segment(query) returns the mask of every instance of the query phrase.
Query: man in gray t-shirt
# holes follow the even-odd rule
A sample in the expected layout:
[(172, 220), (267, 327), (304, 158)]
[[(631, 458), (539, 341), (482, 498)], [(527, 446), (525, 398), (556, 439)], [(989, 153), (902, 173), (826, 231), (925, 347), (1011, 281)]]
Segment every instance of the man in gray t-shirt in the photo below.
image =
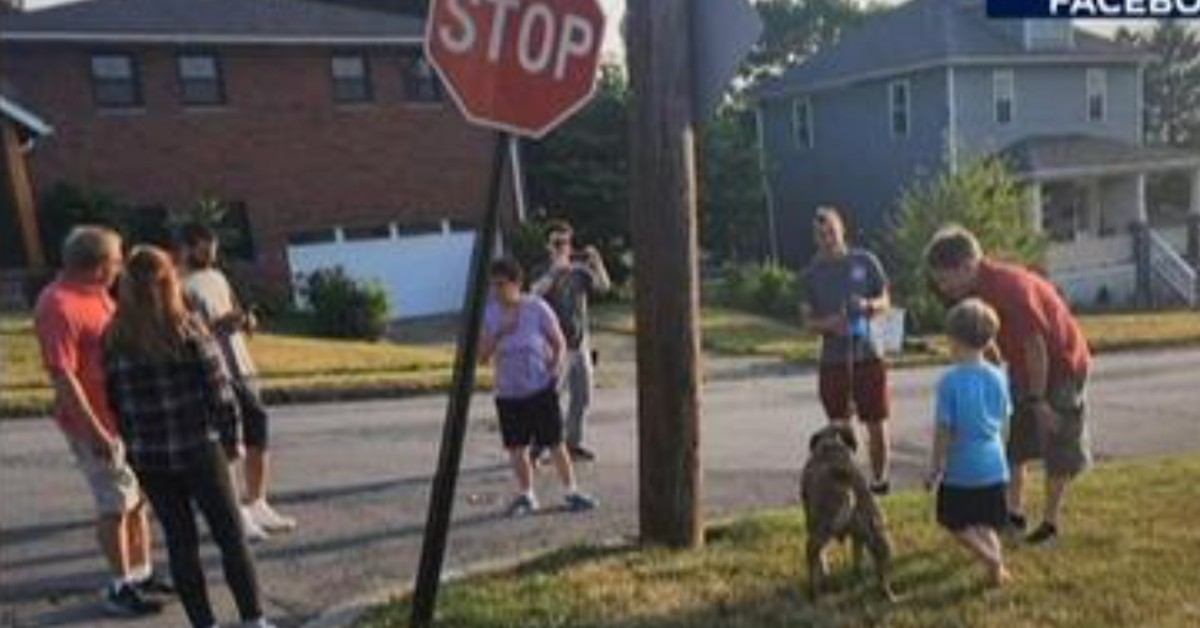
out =
[(801, 277), (805, 290), (804, 319), (809, 330), (822, 336), (822, 351), (819, 378), (820, 398), (830, 421), (849, 421), (854, 414), (867, 426), (873, 475), (872, 490), (881, 494), (888, 492), (889, 442), (886, 422), (890, 413), (890, 394), (887, 369), (880, 340), (872, 331), (871, 321), (890, 307), (888, 280), (878, 259), (866, 250), (849, 248), (845, 240), (845, 225), (836, 209), (819, 208), (813, 226), (818, 252)]
[(181, 243), (186, 264), (182, 277), (186, 297), (191, 309), (205, 321), (220, 344), (241, 409), (243, 440), (247, 453), (243, 463), (245, 485), (244, 503), (241, 509), (243, 530), (249, 540), (262, 540), (274, 532), (288, 532), (296, 527), (295, 520), (277, 513), (268, 501), (269, 468), (269, 416), (260, 394), (257, 373), (246, 342), (246, 334), (253, 332), (258, 324), (253, 312), (243, 308), (236, 298), (224, 273), (217, 267), (219, 240), (214, 230), (202, 225), (192, 224), (185, 227)]
[(557, 221), (550, 226), (548, 246), (550, 257), (549, 266), (532, 285), (532, 291), (545, 299), (557, 316), (567, 344), (567, 355), (565, 368), (559, 387), (570, 398), (564, 418), (566, 442), (570, 453), (575, 460), (592, 461), (595, 454), (584, 445), (585, 420), (593, 389), (593, 366), (589, 336), (588, 302), (590, 294), (607, 292), (611, 284), (607, 270), (596, 247), (587, 246), (577, 258), (573, 246), (573, 230), (567, 222)]

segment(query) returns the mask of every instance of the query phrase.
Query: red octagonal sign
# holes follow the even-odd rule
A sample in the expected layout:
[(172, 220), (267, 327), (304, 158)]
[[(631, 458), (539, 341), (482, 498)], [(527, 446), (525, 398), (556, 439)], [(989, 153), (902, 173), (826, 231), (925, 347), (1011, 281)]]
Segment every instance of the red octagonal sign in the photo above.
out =
[(605, 15), (596, 0), (433, 0), (427, 25), (426, 44), (427, 56), (436, 67), (460, 108), (471, 122), (518, 134), (541, 137), (587, 102), (595, 88), (600, 49), (604, 34)]

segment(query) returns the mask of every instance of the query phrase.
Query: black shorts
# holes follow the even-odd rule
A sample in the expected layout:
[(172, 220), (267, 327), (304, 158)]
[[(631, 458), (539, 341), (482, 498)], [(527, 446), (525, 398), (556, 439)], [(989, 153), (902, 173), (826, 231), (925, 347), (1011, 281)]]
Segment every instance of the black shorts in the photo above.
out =
[(528, 397), (508, 399), (498, 397), (495, 401), (498, 412), (502, 441), (506, 449), (534, 445), (545, 447), (554, 447), (562, 442), (562, 414), (556, 384)]
[(256, 382), (234, 378), (232, 383), (242, 415), (242, 438), (245, 446), (260, 449), (266, 449), (268, 445), (268, 415)]
[(974, 526), (990, 527), (999, 530), (1007, 524), (1008, 518), (1005, 482), (982, 487), (964, 487), (940, 485), (937, 496), (937, 520), (940, 525), (952, 531), (957, 531)]

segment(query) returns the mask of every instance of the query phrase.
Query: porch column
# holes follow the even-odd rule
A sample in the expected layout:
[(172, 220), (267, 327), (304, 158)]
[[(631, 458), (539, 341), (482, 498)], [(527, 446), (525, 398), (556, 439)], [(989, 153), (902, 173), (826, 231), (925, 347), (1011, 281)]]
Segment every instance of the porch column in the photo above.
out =
[(1031, 181), (1027, 188), (1027, 213), (1031, 228), (1038, 233), (1043, 232), (1043, 206), (1042, 183), (1035, 181)]
[[(1187, 219), (1188, 240), (1187, 253), (1194, 267), (1200, 271), (1200, 167), (1193, 171), (1191, 178), (1191, 190), (1189, 212)], [(1198, 274), (1198, 281), (1200, 281), (1200, 272)]]
[(1134, 222), (1149, 225), (1149, 220), (1146, 193), (1146, 175), (1143, 173), (1138, 173), (1135, 179), (1135, 193)]
[(21, 147), (16, 126), (4, 118), (0, 123), (0, 139), (7, 168), (7, 175), (11, 186), (7, 191), (0, 189), (0, 193), (11, 193), (22, 235), (27, 265), (34, 270), (44, 269), (46, 263), (45, 256), (42, 248), (36, 213), (36, 203), (27, 167), (25, 151)]
[(1200, 216), (1200, 167), (1192, 172), (1191, 181), (1190, 209), (1189, 216)]
[(1086, 204), (1085, 209), (1087, 216), (1086, 226), (1082, 234), (1088, 237), (1097, 237), (1101, 234), (1103, 208), (1101, 198), (1100, 179), (1091, 179), (1087, 181), (1085, 189), (1085, 200)]

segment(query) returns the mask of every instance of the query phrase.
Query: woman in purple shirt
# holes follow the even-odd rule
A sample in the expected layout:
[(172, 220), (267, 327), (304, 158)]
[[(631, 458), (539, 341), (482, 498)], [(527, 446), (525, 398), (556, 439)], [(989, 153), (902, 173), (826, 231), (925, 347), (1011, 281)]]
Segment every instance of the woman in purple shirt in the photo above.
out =
[(529, 454), (531, 444), (550, 451), (565, 491), (565, 506), (572, 511), (590, 510), (596, 506), (596, 500), (577, 489), (571, 459), (562, 441), (562, 421), (557, 389), (557, 377), (561, 370), (566, 344), (554, 312), (541, 298), (522, 292), (523, 270), (513, 259), (499, 259), (491, 264), (489, 272), (492, 296), (485, 313), (480, 360), (484, 364), (495, 358), (495, 397), (503, 443), (509, 454), (517, 480), (518, 492), (507, 512), (514, 516), (522, 516), (537, 510), (538, 504), (533, 488), (533, 469)]

